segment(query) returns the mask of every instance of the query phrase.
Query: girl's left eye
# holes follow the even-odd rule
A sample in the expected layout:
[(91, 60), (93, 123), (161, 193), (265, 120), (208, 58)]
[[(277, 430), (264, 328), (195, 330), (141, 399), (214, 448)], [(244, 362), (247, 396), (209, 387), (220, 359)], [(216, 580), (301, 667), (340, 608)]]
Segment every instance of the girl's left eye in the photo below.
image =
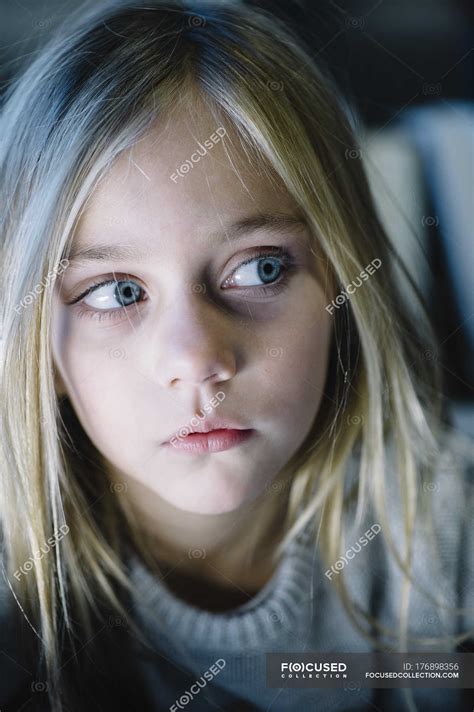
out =
[(223, 283), (223, 288), (248, 287), (266, 285), (270, 285), (277, 281), (281, 274), (291, 266), (291, 259), (288, 254), (278, 250), (276, 254), (265, 254), (257, 257), (253, 256), (241, 264)]

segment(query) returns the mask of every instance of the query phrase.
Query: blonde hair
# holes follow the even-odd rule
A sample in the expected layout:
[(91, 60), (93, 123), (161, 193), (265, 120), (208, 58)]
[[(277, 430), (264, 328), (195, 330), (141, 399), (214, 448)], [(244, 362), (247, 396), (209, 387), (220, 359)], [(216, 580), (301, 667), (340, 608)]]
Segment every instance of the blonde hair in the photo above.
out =
[[(325, 396), (311, 432), (286, 468), (292, 483), (283, 540), (276, 554), (277, 559), (308, 520), (320, 515), (317, 544), (326, 562), (336, 562), (344, 548), (343, 520), (348, 504), (345, 491), (347, 463), (355, 451), (361, 456), (355, 495), (359, 522), (369, 503), (401, 568), (405, 583), (399, 638), (406, 641), (412, 534), (418, 510), (419, 474), (436, 451), (440, 406), (436, 357), (427, 370), (424, 349), (437, 353), (428, 323), (418, 318), (414, 329), (410, 303), (420, 297), (413, 283), (405, 299), (396, 283), (394, 265), (401, 263), (377, 218), (361, 162), (346, 158), (358, 145), (347, 110), (332, 79), (313, 62), (295, 37), (270, 14), (250, 7), (152, 1), (145, 7), (139, 2), (115, 2), (100, 9), (82, 10), (58, 33), (7, 92), (2, 121), (1, 167), (5, 213), (2, 226), (4, 290), (2, 295), (3, 353), (1, 393), (3, 426), (1, 515), (10, 584), (42, 643), (54, 704), (60, 709), (59, 635), (62, 621), (73, 639), (72, 608), (87, 634), (93, 635), (93, 614), (99, 598), (122, 616), (127, 616), (117, 591), (131, 587), (123, 570), (122, 530), (148, 561), (147, 544), (127, 503), (113, 492), (100, 456), (80, 428), (67, 400), (57, 402), (50, 343), (51, 289), (88, 196), (119, 154), (139, 140), (156, 119), (180, 103), (194, 87), (235, 126), (249, 152), (270, 164), (304, 213), (316, 244), (328, 265), (328, 287), (338, 290), (349, 284), (376, 258), (383, 265), (334, 314), (334, 336)], [(403, 504), (405, 550), (400, 554), (389, 531), (386, 500), (386, 445), (389, 437), (395, 445)], [(63, 526), (69, 530), (50, 556), (40, 558), (29, 575), (13, 581), (13, 572)], [(341, 574), (334, 583), (354, 622), (368, 636), (364, 620), (389, 636), (386, 628), (352, 605)]]

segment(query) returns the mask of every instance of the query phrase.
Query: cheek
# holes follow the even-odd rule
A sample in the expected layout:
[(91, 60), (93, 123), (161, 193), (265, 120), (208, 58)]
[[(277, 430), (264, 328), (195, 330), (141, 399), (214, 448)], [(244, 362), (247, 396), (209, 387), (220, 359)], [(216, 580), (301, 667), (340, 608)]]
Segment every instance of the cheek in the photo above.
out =
[(111, 443), (134, 443), (138, 427), (138, 404), (136, 396), (140, 377), (127, 358), (127, 354), (117, 346), (95, 348), (79, 339), (71, 332), (68, 339), (56, 338), (53, 344), (53, 355), (55, 363), (77, 416), (88, 436), (97, 447), (104, 452), (109, 451)]
[(313, 310), (306, 313), (302, 313), (289, 324), (275, 331), (278, 336), (264, 351), (263, 373), (266, 385), (265, 391), (269, 394), (268, 402), (268, 414), (278, 408), (279, 416), (291, 433), (308, 429), (318, 410), (322, 397), (328, 365), (329, 350), (332, 331), (332, 324), (329, 315)]

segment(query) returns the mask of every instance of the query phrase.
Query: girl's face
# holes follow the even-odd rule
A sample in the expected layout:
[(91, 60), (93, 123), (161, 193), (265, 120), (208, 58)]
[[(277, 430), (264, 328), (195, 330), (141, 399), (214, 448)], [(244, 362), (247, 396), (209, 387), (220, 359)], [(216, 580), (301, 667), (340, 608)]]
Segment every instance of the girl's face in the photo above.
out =
[[(324, 272), (306, 226), (299, 222), (296, 207), (280, 181), (272, 182), (252, 164), (229, 126), (225, 134), (203, 103), (195, 113), (177, 113), (170, 122), (156, 127), (130, 151), (123, 153), (92, 195), (75, 233), (70, 265), (56, 285), (53, 314), (53, 353), (60, 391), (67, 394), (86, 433), (103, 456), (115, 478), (143, 485), (173, 506), (189, 512), (214, 514), (233, 511), (256, 498), (272, 483), (306, 437), (319, 408), (325, 379), (331, 333), (331, 317), (325, 309)], [(203, 428), (202, 418), (230, 421), (230, 426), (251, 430), (248, 437), (229, 448), (212, 452), (182, 451), (183, 436), (194, 426)], [(224, 148), (231, 138), (233, 146), (230, 157)]]

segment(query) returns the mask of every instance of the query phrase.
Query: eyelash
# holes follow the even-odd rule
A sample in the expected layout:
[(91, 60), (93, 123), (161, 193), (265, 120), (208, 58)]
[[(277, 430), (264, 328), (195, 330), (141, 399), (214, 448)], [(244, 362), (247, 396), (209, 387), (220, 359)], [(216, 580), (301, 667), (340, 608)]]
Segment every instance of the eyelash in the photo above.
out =
[[(250, 291), (254, 294), (259, 294), (268, 295), (269, 293), (278, 294), (284, 290), (288, 283), (290, 277), (297, 267), (296, 261), (291, 253), (279, 247), (267, 248), (261, 253), (253, 255), (239, 264), (232, 272), (231, 276), (241, 268), (246, 265), (254, 261), (263, 259), (266, 257), (276, 257), (280, 259), (283, 270), (281, 275), (276, 282), (263, 286), (238, 288), (239, 292), (246, 292)], [(101, 280), (91, 285), (82, 293), (68, 302), (68, 305), (74, 306), (77, 311), (77, 316), (80, 318), (84, 316), (90, 318), (100, 321), (104, 318), (109, 319), (123, 319), (123, 311), (136, 306), (140, 303), (138, 302), (125, 307), (108, 310), (94, 310), (92, 307), (84, 306), (81, 300), (101, 287), (125, 280), (116, 277), (112, 279)], [(127, 275), (127, 280), (132, 278)]]

